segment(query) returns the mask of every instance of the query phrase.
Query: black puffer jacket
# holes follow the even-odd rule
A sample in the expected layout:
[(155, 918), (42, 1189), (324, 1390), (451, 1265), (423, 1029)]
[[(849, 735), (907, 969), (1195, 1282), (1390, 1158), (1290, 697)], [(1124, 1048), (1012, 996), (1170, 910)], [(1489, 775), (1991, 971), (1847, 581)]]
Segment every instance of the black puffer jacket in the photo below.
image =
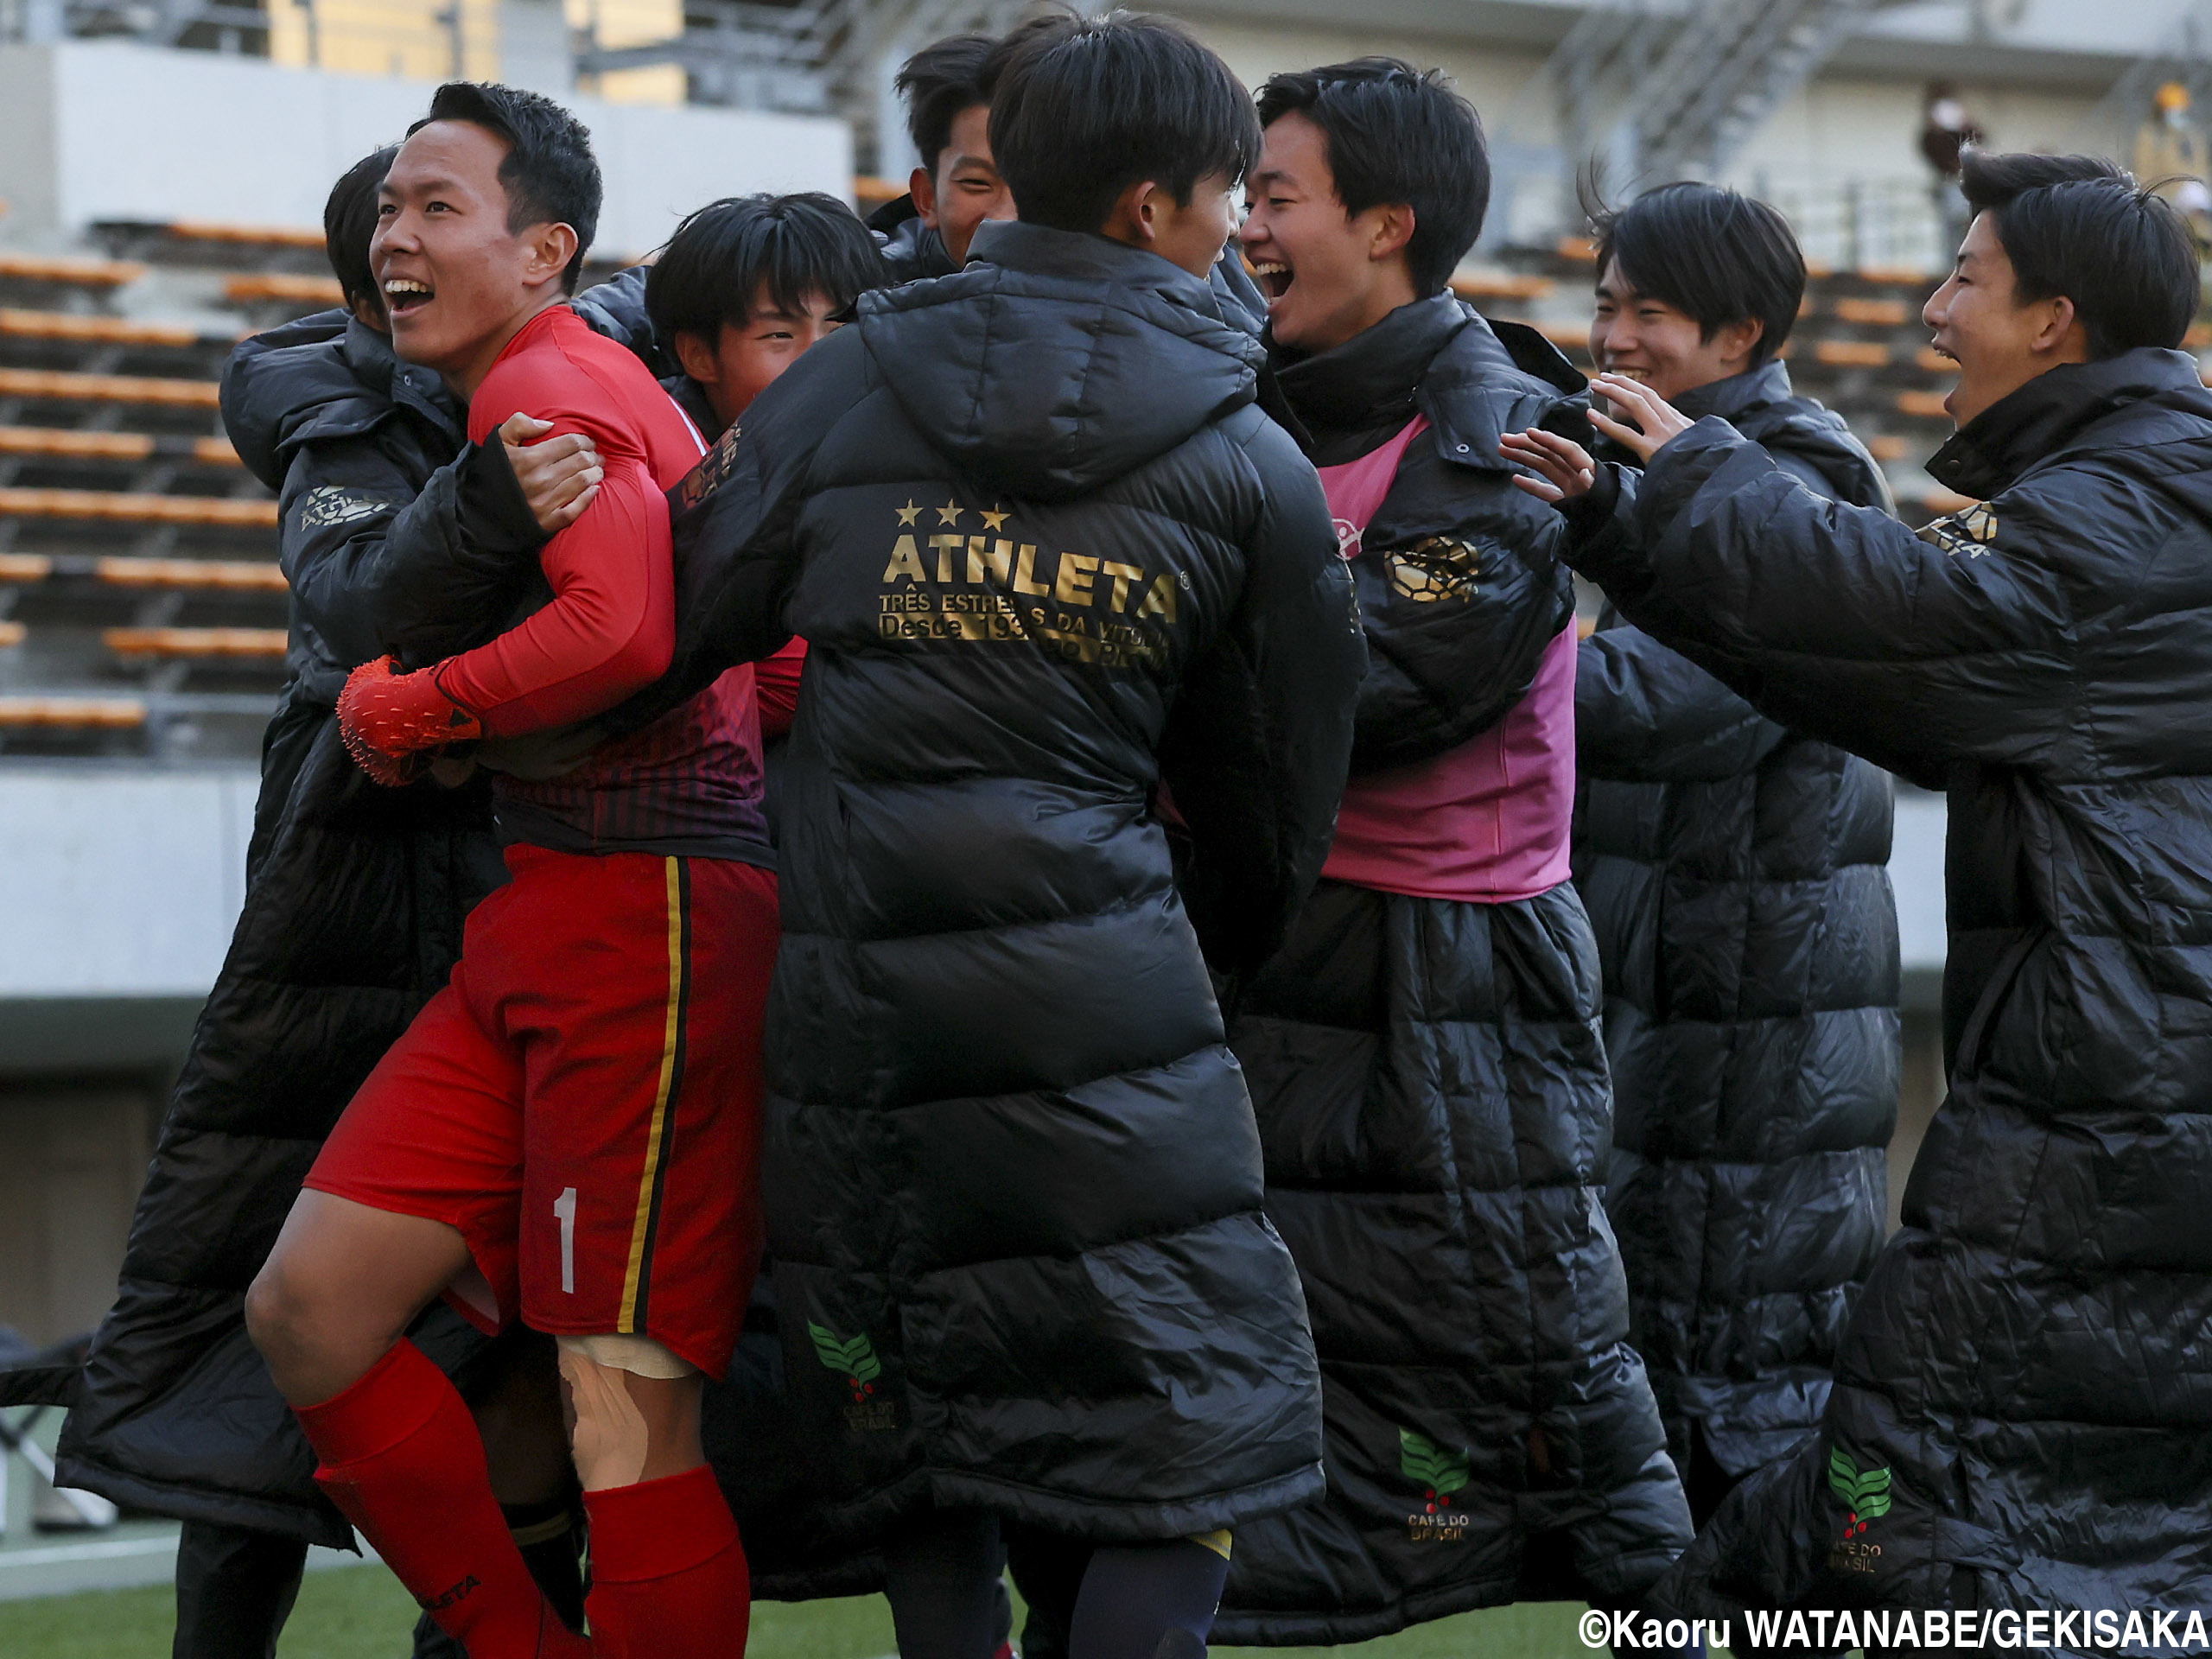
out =
[[(1899, 1069), (1897, 926), (1887, 874), (1891, 814), (1889, 779), (1870, 763), (1767, 720), (1704, 671), (1629, 624), (1613, 620), (1582, 645), (1576, 690), (1579, 790), (1573, 867), (1605, 966), (1605, 1038), (1616, 1099), (1608, 1203), (1628, 1274), (1633, 1343), (1646, 1362), (1698, 1519), (1736, 1478), (1789, 1451), (1818, 1425), (1845, 1317), (1886, 1232), (1885, 1148), (1894, 1126)], [(1858, 506), (1889, 505), (1881, 473), (1835, 415), (1791, 391), (1784, 365), (1777, 360), (1679, 398), (1684, 414), (1720, 416), (1818, 494)], [(1632, 534), (1632, 500), (1618, 516)]]
[[(811, 651), (788, 764), (782, 847), (785, 938), (769, 1014), (766, 1194), (787, 1377), (839, 1492), (820, 1492), (805, 1525), (817, 1537), (859, 1536), (919, 1504), (981, 1505), (1056, 1531), (1106, 1540), (1160, 1539), (1229, 1525), (1319, 1494), (1317, 1382), (1294, 1271), (1262, 1211), (1259, 1142), (1199, 949), (1231, 973), (1264, 958), (1321, 862), (1343, 775), (1362, 648), (1319, 484), (1288, 439), (1253, 406), (1257, 341), (1223, 321), (1206, 285), (1160, 259), (1095, 237), (997, 224), (959, 275), (868, 296), (861, 318), (788, 371), (678, 493), (679, 665), (663, 698), (800, 632)], [(1190, 887), (1179, 892), (1152, 796), (1165, 780), (1197, 843)]]
[[(63, 1481), (163, 1513), (346, 1545), (351, 1531), (311, 1484), (312, 1456), (244, 1330), (242, 1302), (325, 1136), (363, 1077), (450, 970), (467, 910), (502, 878), (485, 791), (378, 787), (347, 757), (336, 730), (335, 698), (351, 666), (389, 651), (429, 661), (475, 641), (430, 620), (448, 612), (498, 620), (521, 600), (542, 538), (496, 443), (474, 450), (435, 377), (399, 365), (383, 336), (330, 312), (252, 339), (234, 353), (222, 385), (225, 424), (245, 463), (281, 497), (283, 566), (291, 585), (289, 677), (266, 739), (243, 913), (174, 1092), (129, 1242), (117, 1303), (98, 1334), (57, 1459)], [(461, 1363), (480, 1341), (442, 1309), (426, 1316), (416, 1336), (442, 1363)]]
[(920, 218), (910, 194), (881, 205), (865, 221), (878, 240), (879, 249), (898, 284), (952, 274), (957, 269), (937, 231)]
[(1930, 470), (1983, 503), (1912, 532), (1881, 513), (1818, 501), (1724, 423), (1703, 420), (1657, 454), (1640, 491), (1641, 540), (1589, 565), (1633, 620), (1703, 661), (1770, 715), (1948, 794), (1948, 945), (1944, 998), (1952, 1091), (1924, 1141), (1904, 1200), (1904, 1227), (1878, 1260), (1846, 1332), (1821, 1437), (1738, 1487), (1662, 1590), (1681, 1604), (2202, 1609), (2212, 1597), (2212, 399), (2185, 353), (2145, 349), (2045, 373), (1980, 415), (1943, 448)]
[[(1275, 961), (1248, 988), (1232, 1036), (1253, 1090), (1267, 1161), (1268, 1210), (1298, 1260), (1324, 1378), (1329, 1492), (1325, 1503), (1241, 1528), (1216, 1637), (1224, 1643), (1306, 1645), (1359, 1641), (1467, 1609), (1517, 1599), (1629, 1599), (1656, 1578), (1688, 1540), (1688, 1515), (1649, 1384), (1630, 1344), (1623, 1270), (1601, 1208), (1609, 1109), (1594, 942), (1571, 883), (1503, 903), (1419, 897), (1325, 879)], [(1335, 351), (1285, 365), (1278, 382), (1322, 465), (1351, 461), (1426, 415), (1353, 561), (1371, 663), (1359, 700), (1356, 773), (1428, 761), (1494, 728), (1521, 698), (1573, 613), (1559, 518), (1513, 486), (1498, 437), (1540, 421), (1586, 433), (1578, 374), (1531, 329), (1489, 323), (1448, 295), (1406, 306)]]

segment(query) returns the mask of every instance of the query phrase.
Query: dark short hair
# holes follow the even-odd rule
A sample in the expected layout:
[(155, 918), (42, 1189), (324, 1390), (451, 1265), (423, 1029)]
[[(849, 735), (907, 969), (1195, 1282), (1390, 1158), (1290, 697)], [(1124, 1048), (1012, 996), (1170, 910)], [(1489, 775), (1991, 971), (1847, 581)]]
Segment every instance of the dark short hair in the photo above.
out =
[(498, 84), (453, 81), (437, 87), (428, 115), (410, 128), (410, 135), (431, 123), (444, 120), (470, 122), (506, 140), (510, 149), (498, 172), (509, 204), (508, 226), (514, 232), (537, 224), (565, 223), (575, 232), (578, 246), (563, 276), (565, 292), (575, 291), (585, 257), (594, 238), (602, 198), (601, 177), (587, 128), (565, 107), (542, 94)]
[(905, 62), (894, 82), (895, 90), (907, 105), (907, 133), (925, 168), (934, 176), (941, 154), (950, 143), (952, 124), (964, 110), (990, 102), (981, 83), (985, 65), (999, 42), (997, 37), (980, 33), (964, 33), (942, 39), (923, 48)]
[(1124, 189), (1140, 181), (1154, 181), (1186, 205), (1199, 181), (1219, 173), (1240, 180), (1258, 154), (1258, 123), (1249, 95), (1220, 58), (1167, 19), (1118, 10), (1101, 17), (1046, 16), (1011, 32), (990, 56), (982, 83), (992, 102), (989, 129), (995, 161), (1022, 219), (1064, 230), (1096, 232)]
[(327, 200), (323, 214), (326, 253), (348, 309), (356, 311), (365, 300), (381, 317), (385, 308), (370, 261), (370, 244), (378, 223), (378, 190), (397, 150), (397, 145), (387, 145), (362, 158), (350, 168), (334, 186)]
[(1322, 133), (1338, 200), (1351, 217), (1376, 206), (1404, 204), (1413, 210), (1415, 226), (1406, 251), (1409, 273), (1421, 296), (1440, 292), (1481, 232), (1491, 194), (1491, 169), (1484, 133), (1476, 111), (1439, 70), (1420, 71), (1397, 59), (1376, 56), (1272, 76), (1258, 93), (1258, 111), (1263, 127), (1292, 112), (1311, 120)]
[(2093, 357), (2106, 358), (2140, 346), (2179, 346), (2200, 302), (2198, 257), (2186, 226), (2174, 208), (2111, 161), (2095, 156), (1986, 153), (1970, 149), (1961, 159), (1961, 190), (1976, 213), (1986, 213), (2013, 269), (2016, 296), (2024, 302), (2063, 296), (2070, 300), (2087, 333)]
[(1770, 205), (1721, 187), (1699, 182), (1677, 182), (1652, 189), (1617, 211), (1593, 205), (1589, 214), (1597, 243), (1599, 277), (1617, 261), (1622, 278), (1639, 295), (1660, 301), (1694, 320), (1707, 342), (1723, 327), (1750, 320), (1763, 325), (1752, 360), (1762, 362), (1778, 353), (1789, 337), (1802, 306), (1807, 276), (1803, 253), (1786, 219)]
[(863, 293), (890, 280), (873, 235), (844, 203), (824, 194), (809, 193), (783, 195), (764, 194), (717, 200), (687, 215), (646, 276), (645, 306), (656, 332), (665, 341), (683, 332), (714, 339), (723, 323), (742, 327), (749, 321), (755, 296), (765, 285), (772, 308), (795, 313), (809, 295), (821, 295), (842, 312)]

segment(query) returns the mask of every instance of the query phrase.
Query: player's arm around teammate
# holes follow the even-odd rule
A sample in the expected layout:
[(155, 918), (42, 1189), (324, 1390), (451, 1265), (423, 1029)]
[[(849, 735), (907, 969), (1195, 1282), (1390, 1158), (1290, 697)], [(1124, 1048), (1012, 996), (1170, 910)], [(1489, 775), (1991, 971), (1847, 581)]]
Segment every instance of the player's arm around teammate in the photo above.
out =
[[(595, 1537), (591, 1620), (601, 1650), (678, 1655), (725, 1643), (746, 1620), (744, 1554), (698, 1445), (700, 1375), (725, 1366), (752, 1270), (759, 1011), (775, 938), (773, 878), (766, 868), (749, 671), (742, 671), (550, 784), (499, 780), (495, 795), (513, 880), (472, 917), (461, 966), (348, 1108), (249, 1300), (251, 1330), (321, 1459), (317, 1479), (473, 1659), (581, 1650), (531, 1584), (492, 1504), (479, 1441), (454, 1392), (403, 1334), (417, 1310), (441, 1292), (486, 1325), (520, 1319), (559, 1338), (575, 1418), (573, 1445)], [(588, 438), (605, 474), (583, 512), (541, 555), (551, 601), (492, 642), (410, 674), (388, 659), (357, 669), (340, 707), (350, 748), (373, 777), (403, 782), (455, 741), (524, 735), (594, 716), (663, 671), (673, 632), (665, 488), (698, 458), (699, 435), (640, 365), (562, 306), (597, 215), (598, 175), (582, 129), (555, 105), (506, 88), (444, 87), (386, 178), (375, 257), (399, 352), (468, 399), (474, 442), (518, 410)]]

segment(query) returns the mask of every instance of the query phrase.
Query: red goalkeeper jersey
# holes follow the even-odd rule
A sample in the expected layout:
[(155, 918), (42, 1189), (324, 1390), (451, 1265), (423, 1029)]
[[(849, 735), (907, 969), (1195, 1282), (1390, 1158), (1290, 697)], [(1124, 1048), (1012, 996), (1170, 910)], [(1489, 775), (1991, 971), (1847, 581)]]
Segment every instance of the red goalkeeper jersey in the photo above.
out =
[[(665, 671), (675, 647), (672, 546), (665, 492), (696, 464), (704, 445), (690, 421), (630, 351), (600, 336), (564, 305), (535, 316), (506, 346), (470, 403), (468, 435), (479, 442), (518, 410), (588, 436), (605, 464), (601, 491), (583, 516), (546, 543), (540, 560), (553, 599), (499, 638), (451, 660), (439, 677), (440, 689), (477, 714), (488, 737), (513, 736), (585, 720), (613, 708)], [(640, 730), (599, 747), (579, 768), (550, 781), (495, 779), (495, 804), (503, 838), (572, 853), (627, 851), (734, 858), (771, 865), (762, 803), (761, 741), (753, 667), (732, 668), (701, 693)]]

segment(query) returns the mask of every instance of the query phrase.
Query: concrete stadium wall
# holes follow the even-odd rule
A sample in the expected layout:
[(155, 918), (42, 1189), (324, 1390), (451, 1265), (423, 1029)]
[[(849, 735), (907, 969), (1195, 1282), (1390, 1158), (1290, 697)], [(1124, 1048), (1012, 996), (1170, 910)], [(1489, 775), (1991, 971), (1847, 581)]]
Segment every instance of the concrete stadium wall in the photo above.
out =
[(10, 917), (10, 948), (0, 955), (0, 998), (205, 996), (219, 968), (243, 898), (245, 850), (251, 830), (257, 775), (244, 766), (180, 772), (16, 764), (0, 772), (0, 913)]
[(257, 778), (250, 768), (170, 772), (13, 764), (0, 769), (0, 905), (8, 949), (0, 952), (0, 1321), (42, 1343), (90, 1328), (107, 1308), (167, 1088), (226, 948), (240, 903)]
[[(0, 47), (0, 195), (10, 202), (10, 236), (59, 240), (95, 221), (192, 219), (279, 227), (317, 226), (331, 182), (360, 155), (400, 137), (429, 105), (430, 82), (357, 77), (277, 66), (263, 60), (87, 40), (53, 45)], [(839, 119), (760, 112), (618, 105), (578, 95), (567, 100), (591, 129), (607, 187), (598, 243), (613, 254), (639, 254), (660, 244), (684, 213), (721, 194), (812, 188), (849, 198), (853, 174), (850, 130)]]

